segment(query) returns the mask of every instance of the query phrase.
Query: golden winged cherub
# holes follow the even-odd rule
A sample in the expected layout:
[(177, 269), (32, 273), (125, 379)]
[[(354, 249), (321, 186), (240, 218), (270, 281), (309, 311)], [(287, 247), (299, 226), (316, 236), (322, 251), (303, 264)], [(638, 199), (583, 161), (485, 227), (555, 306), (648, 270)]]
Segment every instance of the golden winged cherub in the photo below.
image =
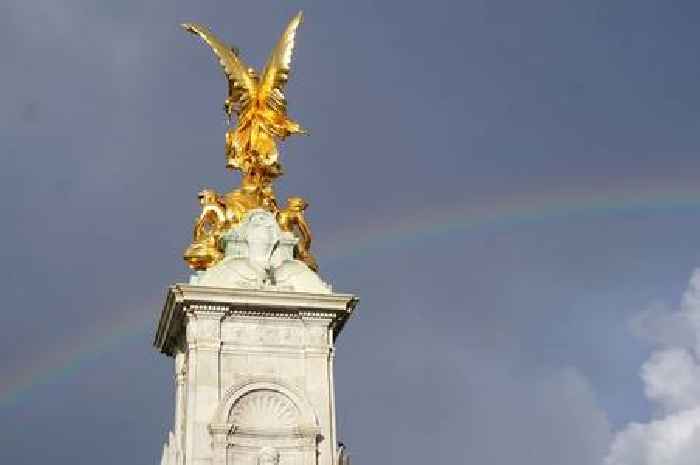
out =
[(318, 266), (316, 261), (310, 251), (312, 237), (310, 229), (304, 217), (304, 210), (308, 207), (308, 203), (301, 197), (290, 197), (287, 201), (287, 208), (278, 211), (277, 216), (277, 220), (282, 231), (287, 231), (295, 233), (299, 239), (295, 249), (295, 255), (311, 269), (318, 272)]
[(205, 270), (220, 261), (224, 256), (220, 239), (225, 232), (243, 222), (249, 211), (260, 208), (273, 213), (282, 229), (296, 234), (300, 239), (295, 251), (295, 257), (304, 262), (316, 272), (318, 268), (310, 251), (311, 233), (302, 213), (308, 204), (300, 198), (291, 198), (286, 210), (279, 210), (272, 182), (283, 173), (276, 144), (290, 135), (308, 133), (299, 124), (287, 116), (287, 102), (283, 92), (288, 80), (293, 49), (297, 30), (303, 20), (301, 11), (287, 25), (260, 75), (243, 61), (238, 50), (218, 38), (206, 27), (197, 23), (183, 23), (182, 27), (187, 31), (201, 38), (212, 50), (222, 67), (228, 82), (228, 95), (224, 103), (224, 109), (230, 126), (233, 113), (237, 116), (236, 124), (227, 130), (225, 139), (226, 167), (242, 172), (242, 178), (240, 187), (220, 196), (211, 190), (202, 191), (199, 198), (203, 209), (196, 221), (192, 244), (185, 251), (184, 257), (190, 267), (196, 270)]
[(194, 270), (202, 270), (207, 268), (209, 264), (220, 260), (224, 256), (218, 245), (219, 235), (226, 221), (224, 208), (220, 200), (215, 192), (211, 190), (206, 189), (200, 192), (198, 196), (202, 207), (202, 212), (196, 220), (193, 233), (193, 242), (185, 251), (184, 258)]

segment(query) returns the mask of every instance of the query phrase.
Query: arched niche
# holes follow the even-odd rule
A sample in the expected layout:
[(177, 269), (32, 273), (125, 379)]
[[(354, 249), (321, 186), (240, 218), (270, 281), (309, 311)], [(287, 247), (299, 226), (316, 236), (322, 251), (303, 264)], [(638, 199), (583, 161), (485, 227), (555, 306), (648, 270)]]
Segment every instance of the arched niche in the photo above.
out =
[(213, 441), (213, 465), (259, 465), (262, 451), (274, 449), (279, 465), (316, 465), (317, 447), (322, 438), (318, 420), (310, 404), (299, 390), (279, 380), (264, 380), (256, 379), (242, 382), (227, 390), (221, 401), (209, 428)]

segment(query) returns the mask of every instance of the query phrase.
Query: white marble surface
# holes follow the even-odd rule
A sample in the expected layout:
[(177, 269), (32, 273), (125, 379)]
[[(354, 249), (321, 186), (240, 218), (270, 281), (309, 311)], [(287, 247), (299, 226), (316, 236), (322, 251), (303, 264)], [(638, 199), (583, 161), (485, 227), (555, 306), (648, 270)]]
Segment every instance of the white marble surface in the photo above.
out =
[(164, 448), (162, 465), (260, 465), (336, 465), (338, 455), (336, 434), (333, 374), (334, 341), (352, 312), (357, 301), (353, 296), (345, 294), (316, 294), (263, 290), (217, 288), (176, 284), (170, 288), (157, 330), (155, 345), (157, 349), (175, 358), (176, 405), (172, 433)]
[(293, 249), (298, 240), (292, 233), (281, 231), (273, 215), (269, 212), (262, 210), (252, 210), (240, 226), (228, 232), (223, 239), (225, 243), (225, 256), (223, 260), (207, 270), (193, 275), (189, 283), (204, 286), (249, 289), (259, 289), (326, 294), (331, 294), (331, 287), (303, 262), (293, 258)]

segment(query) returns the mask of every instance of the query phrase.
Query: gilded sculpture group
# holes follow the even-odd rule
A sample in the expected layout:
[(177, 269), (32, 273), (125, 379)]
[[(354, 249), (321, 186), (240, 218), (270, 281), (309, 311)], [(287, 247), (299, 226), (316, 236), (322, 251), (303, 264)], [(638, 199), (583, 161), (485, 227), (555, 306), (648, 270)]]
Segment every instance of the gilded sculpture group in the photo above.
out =
[(249, 211), (262, 208), (275, 214), (281, 230), (293, 232), (299, 238), (294, 255), (315, 271), (319, 270), (310, 249), (312, 236), (303, 214), (308, 205), (302, 197), (289, 197), (285, 208), (279, 208), (273, 188), (273, 181), (283, 173), (276, 144), (290, 135), (307, 133), (302, 127), (287, 116), (286, 99), (283, 93), (289, 73), (296, 32), (302, 20), (301, 12), (291, 20), (271, 54), (266, 66), (260, 76), (240, 58), (238, 50), (220, 40), (204, 26), (194, 23), (186, 23), (182, 25), (184, 29), (199, 37), (210, 46), (222, 66), (228, 81), (228, 96), (224, 103), (224, 110), (230, 123), (233, 112), (238, 116), (236, 126), (227, 130), (225, 140), (226, 164), (228, 168), (240, 171), (242, 176), (240, 188), (222, 195), (208, 189), (198, 193), (202, 211), (195, 223), (192, 243), (185, 251), (184, 258), (193, 270), (205, 270), (220, 261), (224, 256), (221, 238), (227, 231), (241, 223)]

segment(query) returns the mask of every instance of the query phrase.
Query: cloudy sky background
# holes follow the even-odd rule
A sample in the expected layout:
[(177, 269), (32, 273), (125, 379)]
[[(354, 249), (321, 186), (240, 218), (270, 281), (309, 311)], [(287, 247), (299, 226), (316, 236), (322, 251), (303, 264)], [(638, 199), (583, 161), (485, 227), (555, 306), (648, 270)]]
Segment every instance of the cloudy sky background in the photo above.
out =
[(0, 197), (3, 312), (0, 365), (0, 463), (156, 464), (173, 417), (172, 362), (150, 348), (166, 286), (188, 277), (181, 258), (197, 208), (196, 194), (204, 185), (222, 191), (233, 187), (237, 178), (224, 170), (222, 101), (226, 85), (209, 50), (176, 26), (186, 20), (202, 22), (240, 47), (250, 64), (261, 66), (287, 19), (300, 8), (305, 11), (288, 92), (291, 114), (312, 131), (312, 137), (290, 139), (282, 148), (288, 175), (279, 182), (279, 196), (302, 195), (311, 201), (309, 215), (322, 274), (339, 289), (362, 297), (356, 316), (339, 340), (336, 374), (340, 435), (358, 464), (470, 463), (540, 465), (691, 465), (700, 455), (700, 278), (700, 221), (699, 40), (700, 6), (690, 1), (365, 1), (106, 1), (11, 0), (0, 5)]

